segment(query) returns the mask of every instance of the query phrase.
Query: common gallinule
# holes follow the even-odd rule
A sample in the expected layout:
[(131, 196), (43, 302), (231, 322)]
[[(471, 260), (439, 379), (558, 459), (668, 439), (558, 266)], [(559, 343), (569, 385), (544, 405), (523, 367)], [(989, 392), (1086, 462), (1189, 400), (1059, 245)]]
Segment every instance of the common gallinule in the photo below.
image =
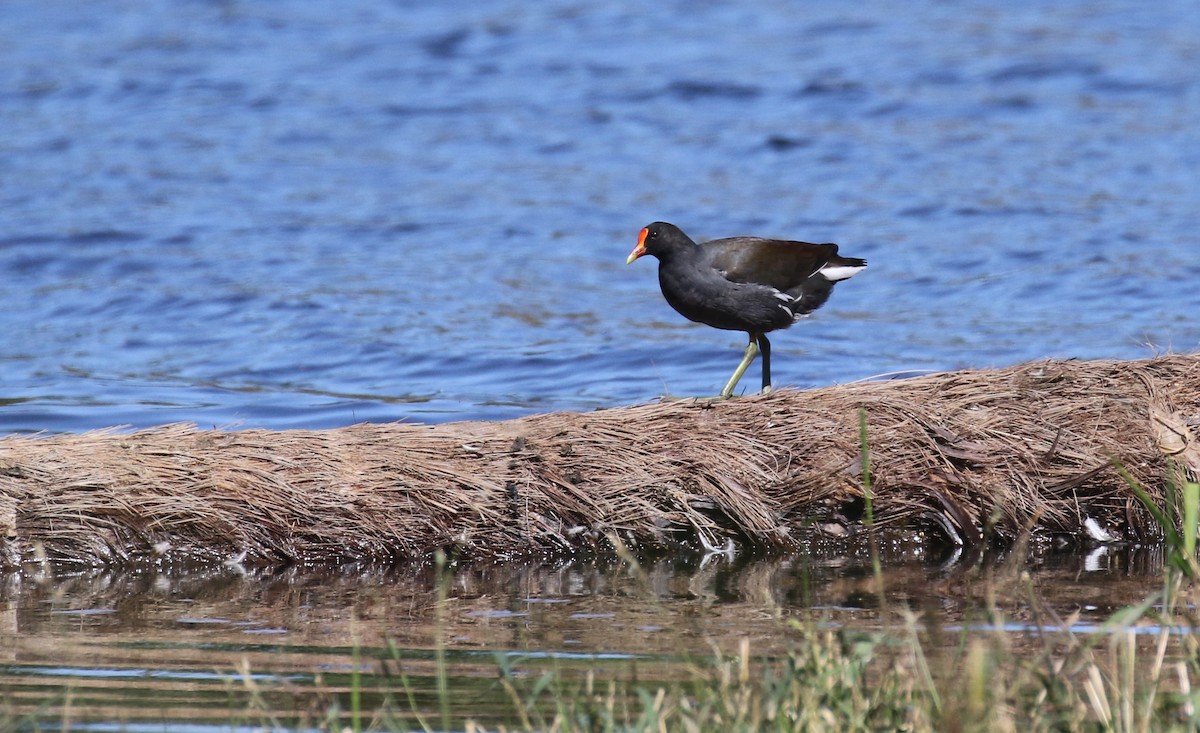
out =
[(659, 283), (667, 303), (687, 319), (720, 329), (746, 331), (750, 339), (742, 360), (720, 394), (727, 399), (754, 358), (762, 351), (762, 392), (770, 391), (770, 345), (766, 333), (788, 327), (826, 302), (836, 282), (850, 278), (867, 266), (863, 259), (838, 256), (837, 244), (819, 244), (741, 236), (696, 243), (677, 227), (665, 222), (654, 222), (640, 231), (636, 246), (627, 259), (628, 264), (647, 254), (659, 259)]

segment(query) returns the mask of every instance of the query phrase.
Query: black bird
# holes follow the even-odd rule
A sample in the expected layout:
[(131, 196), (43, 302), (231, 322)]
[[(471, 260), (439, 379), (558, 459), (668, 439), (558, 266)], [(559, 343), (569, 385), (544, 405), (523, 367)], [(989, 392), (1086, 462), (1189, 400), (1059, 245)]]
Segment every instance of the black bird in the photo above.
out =
[(837, 244), (820, 244), (742, 236), (714, 240), (697, 244), (672, 223), (654, 222), (640, 231), (636, 246), (627, 259), (628, 264), (647, 254), (659, 258), (659, 284), (667, 303), (687, 319), (721, 329), (747, 332), (750, 340), (742, 360), (720, 394), (727, 399), (756, 355), (762, 353), (762, 391), (770, 392), (770, 345), (766, 333), (787, 327), (826, 303), (836, 282), (850, 278), (867, 266), (863, 259), (838, 256)]

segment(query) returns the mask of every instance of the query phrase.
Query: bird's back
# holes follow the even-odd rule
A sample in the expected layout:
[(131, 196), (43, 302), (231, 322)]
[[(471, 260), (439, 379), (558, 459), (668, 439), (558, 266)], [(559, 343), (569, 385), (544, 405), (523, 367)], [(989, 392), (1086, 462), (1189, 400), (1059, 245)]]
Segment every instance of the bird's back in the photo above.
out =
[(701, 244), (702, 256), (709, 266), (720, 271), (731, 281), (766, 285), (786, 292), (798, 286), (837, 257), (837, 244), (822, 244), (751, 237), (733, 237), (711, 241)]
[(865, 260), (838, 256), (838, 245), (831, 243), (812, 243), (751, 237), (733, 237), (700, 244), (702, 257), (709, 266), (719, 271), (730, 281), (741, 283), (753, 283), (771, 287), (795, 299), (787, 305), (795, 317), (815, 311), (827, 301), (836, 282), (850, 277), (866, 266)]

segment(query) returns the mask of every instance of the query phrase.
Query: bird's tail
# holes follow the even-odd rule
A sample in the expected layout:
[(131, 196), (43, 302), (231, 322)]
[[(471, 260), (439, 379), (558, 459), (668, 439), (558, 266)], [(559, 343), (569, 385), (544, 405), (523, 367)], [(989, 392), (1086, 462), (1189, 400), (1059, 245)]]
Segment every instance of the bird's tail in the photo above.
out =
[(795, 299), (787, 305), (796, 318), (800, 318), (821, 307), (829, 298), (834, 285), (840, 281), (850, 278), (866, 267), (865, 259), (835, 256), (819, 270), (810, 276), (799, 286), (787, 292)]
[(867, 267), (866, 259), (835, 256), (815, 274), (833, 282), (848, 279)]

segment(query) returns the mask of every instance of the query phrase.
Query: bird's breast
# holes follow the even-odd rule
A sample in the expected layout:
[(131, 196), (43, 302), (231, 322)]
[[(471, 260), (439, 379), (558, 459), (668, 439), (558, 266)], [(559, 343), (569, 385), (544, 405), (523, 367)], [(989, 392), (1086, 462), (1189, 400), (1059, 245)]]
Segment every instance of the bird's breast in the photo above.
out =
[(668, 304), (687, 319), (721, 329), (762, 333), (791, 325), (795, 318), (791, 297), (773, 288), (752, 283), (740, 283), (729, 281), (715, 270), (687, 271), (681, 274), (669, 268), (660, 268), (659, 276), (661, 289)]

